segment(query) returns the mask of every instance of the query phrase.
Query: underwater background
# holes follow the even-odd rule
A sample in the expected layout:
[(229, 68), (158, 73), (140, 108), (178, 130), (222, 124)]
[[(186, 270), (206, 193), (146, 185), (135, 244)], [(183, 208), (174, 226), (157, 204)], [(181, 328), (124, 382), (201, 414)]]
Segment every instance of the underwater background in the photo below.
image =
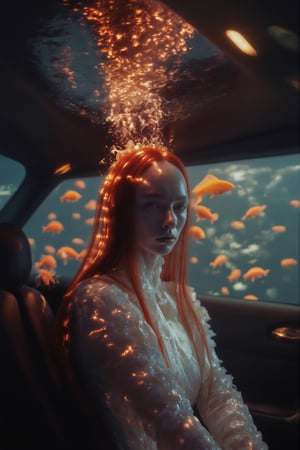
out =
[[(197, 216), (193, 212), (192, 225), (201, 227), (205, 234), (205, 238), (199, 239), (191, 238), (189, 253), (189, 284), (193, 286), (199, 294), (210, 294), (222, 297), (227, 296), (256, 300), (295, 304), (299, 304), (299, 264), (300, 240), (299, 236), (300, 202), (300, 153), (289, 155), (264, 158), (188, 167), (188, 172), (193, 189), (208, 173), (234, 184), (234, 189), (212, 198), (208, 193), (200, 202), (220, 217), (214, 221), (203, 219), (197, 221)], [(92, 229), (97, 193), (103, 178), (99, 176), (94, 178), (72, 179), (62, 182), (45, 201), (25, 226), (24, 230), (30, 240), (33, 256), (33, 275), (37, 278), (40, 269), (49, 270), (57, 283), (61, 277), (74, 276), (80, 262), (80, 257), (89, 240)], [(242, 277), (252, 266), (264, 269), (267, 274), (252, 281)], [(260, 213), (250, 218), (241, 219), (250, 207), (265, 205), (265, 209)], [(214, 268), (209, 264), (219, 255), (226, 255), (226, 261), (221, 265)], [(230, 282), (227, 278), (233, 269), (238, 269), (242, 272), (239, 278)], [(55, 264), (49, 263), (41, 264), (42, 257), (51, 253), (55, 259)], [(54, 231), (46, 228), (52, 221), (61, 223), (63, 229)], [(232, 221), (242, 222), (244, 227), (240, 229), (233, 228)], [(57, 252), (62, 247), (72, 250), (65, 249), (64, 258), (59, 257)], [(282, 267), (281, 262), (287, 258), (290, 262), (286, 267)], [(71, 191), (77, 193), (71, 202), (69, 197)]]

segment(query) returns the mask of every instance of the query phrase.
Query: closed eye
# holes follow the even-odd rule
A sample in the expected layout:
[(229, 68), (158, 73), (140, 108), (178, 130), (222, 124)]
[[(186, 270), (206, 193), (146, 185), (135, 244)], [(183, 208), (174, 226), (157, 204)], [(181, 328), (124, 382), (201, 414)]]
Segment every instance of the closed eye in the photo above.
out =
[(178, 211), (184, 211), (187, 207), (187, 203), (185, 202), (181, 202), (179, 203), (178, 203), (174, 205), (174, 209)]
[(147, 202), (144, 204), (144, 208), (147, 209), (159, 209), (160, 207), (160, 206), (159, 202), (155, 201), (150, 201), (152, 202)]

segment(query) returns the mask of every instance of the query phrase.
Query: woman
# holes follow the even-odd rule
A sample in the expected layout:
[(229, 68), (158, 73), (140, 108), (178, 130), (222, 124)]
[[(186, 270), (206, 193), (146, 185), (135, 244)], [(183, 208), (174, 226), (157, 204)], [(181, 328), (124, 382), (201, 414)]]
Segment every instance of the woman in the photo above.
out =
[(99, 414), (105, 405), (111, 416), (110, 422), (120, 447), (132, 450), (168, 450), (267, 449), (239, 393), (232, 384), (232, 379), (221, 366), (215, 352), (206, 309), (200, 305), (193, 290), (186, 285), (186, 271), (189, 219), (190, 186), (184, 166), (174, 154), (162, 148), (148, 146), (122, 152), (112, 165), (100, 192), (95, 228), (87, 254), (67, 294), (59, 319), (60, 340), (68, 366), (77, 384)]

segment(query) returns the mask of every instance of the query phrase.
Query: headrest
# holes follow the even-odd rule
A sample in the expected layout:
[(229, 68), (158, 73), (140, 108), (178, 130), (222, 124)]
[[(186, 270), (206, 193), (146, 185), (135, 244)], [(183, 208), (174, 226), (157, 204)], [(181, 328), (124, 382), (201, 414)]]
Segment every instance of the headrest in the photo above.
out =
[(28, 281), (32, 266), (32, 260), (30, 244), (24, 232), (15, 225), (7, 223), (0, 223), (0, 288), (8, 290), (12, 289), (27, 283)]

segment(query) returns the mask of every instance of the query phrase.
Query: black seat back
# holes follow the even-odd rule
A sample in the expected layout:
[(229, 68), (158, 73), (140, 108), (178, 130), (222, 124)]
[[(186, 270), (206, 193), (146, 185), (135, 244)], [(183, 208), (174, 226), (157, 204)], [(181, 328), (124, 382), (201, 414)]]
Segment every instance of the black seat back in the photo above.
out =
[(22, 448), (41, 449), (59, 449), (68, 448), (68, 443), (64, 435), (63, 411), (60, 404), (61, 392), (61, 384), (56, 355), (54, 332), (54, 318), (50, 308), (45, 299), (39, 291), (27, 285), (32, 265), (30, 246), (26, 236), (22, 230), (12, 224), (2, 223), (0, 227), (0, 386), (0, 448), (11, 449), (19, 448), (22, 441)]

